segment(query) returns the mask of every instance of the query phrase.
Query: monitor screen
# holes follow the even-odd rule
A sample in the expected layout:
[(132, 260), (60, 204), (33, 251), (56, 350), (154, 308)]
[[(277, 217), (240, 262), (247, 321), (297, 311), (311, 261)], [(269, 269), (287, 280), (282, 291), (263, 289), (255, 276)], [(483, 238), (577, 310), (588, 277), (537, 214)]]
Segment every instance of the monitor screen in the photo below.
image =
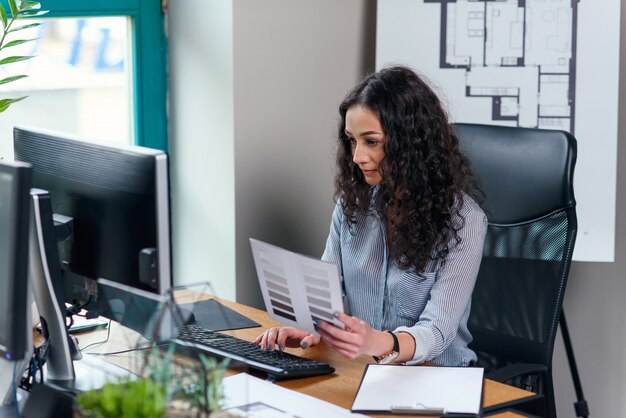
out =
[(56, 229), (60, 262), (65, 284), (65, 300), (70, 303), (85, 304), (97, 293), (96, 279), (103, 278), (137, 288), (161, 294), (171, 287), (171, 267), (168, 168), (167, 154), (162, 151), (136, 146), (126, 146), (85, 140), (70, 135), (30, 128), (15, 127), (14, 132), (14, 145), (15, 159), (33, 164), (32, 186), (49, 192)]
[(31, 177), (30, 165), (21, 163), (9, 163), (0, 161), (0, 355), (7, 360), (16, 360), (24, 358), (26, 351), (26, 333), (30, 326), (27, 314), (27, 291), (28, 287), (27, 274), (30, 206), (30, 197), (29, 193)]

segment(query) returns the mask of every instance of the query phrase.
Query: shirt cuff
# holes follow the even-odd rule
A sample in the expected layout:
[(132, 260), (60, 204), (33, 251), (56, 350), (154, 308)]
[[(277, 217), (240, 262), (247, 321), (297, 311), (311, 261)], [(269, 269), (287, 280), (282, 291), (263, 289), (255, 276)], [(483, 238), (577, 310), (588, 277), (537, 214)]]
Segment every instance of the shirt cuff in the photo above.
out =
[(407, 327), (403, 326), (395, 329), (394, 333), (405, 332), (413, 336), (415, 343), (415, 351), (412, 359), (405, 362), (402, 364), (409, 365), (416, 365), (432, 359), (434, 356), (431, 354), (435, 351), (435, 347), (443, 341), (437, 341), (436, 334), (430, 329), (421, 326)]

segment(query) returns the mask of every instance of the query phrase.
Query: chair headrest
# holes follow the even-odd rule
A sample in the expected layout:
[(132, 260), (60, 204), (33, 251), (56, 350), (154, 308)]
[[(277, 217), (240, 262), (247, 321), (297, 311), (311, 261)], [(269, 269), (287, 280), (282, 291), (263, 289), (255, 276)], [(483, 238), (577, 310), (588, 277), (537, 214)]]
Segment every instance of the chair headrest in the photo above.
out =
[(576, 159), (576, 139), (565, 131), (472, 124), (453, 124), (463, 150), (468, 158), (486, 196), (485, 207), (490, 223), (499, 224), (521, 223), (538, 218), (558, 210), (576, 205), (573, 187), (573, 176)]

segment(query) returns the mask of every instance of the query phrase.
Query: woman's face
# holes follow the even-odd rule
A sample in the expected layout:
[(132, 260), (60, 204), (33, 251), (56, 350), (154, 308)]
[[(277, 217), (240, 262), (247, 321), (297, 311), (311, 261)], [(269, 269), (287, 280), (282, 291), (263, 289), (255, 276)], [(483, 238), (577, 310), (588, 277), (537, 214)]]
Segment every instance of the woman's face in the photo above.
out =
[(350, 141), (353, 161), (361, 170), (368, 185), (379, 185), (383, 179), (380, 170), (380, 164), (385, 157), (384, 147), (385, 139), (382, 127), (378, 116), (366, 107), (359, 104), (348, 109), (346, 114), (345, 133)]

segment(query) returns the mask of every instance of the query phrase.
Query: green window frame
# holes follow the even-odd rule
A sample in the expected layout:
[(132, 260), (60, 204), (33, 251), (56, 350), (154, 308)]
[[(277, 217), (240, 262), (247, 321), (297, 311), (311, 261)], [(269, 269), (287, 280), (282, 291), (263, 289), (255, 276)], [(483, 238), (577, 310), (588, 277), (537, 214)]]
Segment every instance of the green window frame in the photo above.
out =
[[(38, 0), (44, 10), (50, 10), (43, 18), (82, 17), (127, 16), (132, 19), (131, 30), (131, 65), (134, 102), (134, 130), (135, 144), (168, 151), (167, 124), (167, 81), (166, 76), (167, 54), (167, 45), (161, 0)], [(8, 0), (0, 0), (6, 11), (10, 11)]]

